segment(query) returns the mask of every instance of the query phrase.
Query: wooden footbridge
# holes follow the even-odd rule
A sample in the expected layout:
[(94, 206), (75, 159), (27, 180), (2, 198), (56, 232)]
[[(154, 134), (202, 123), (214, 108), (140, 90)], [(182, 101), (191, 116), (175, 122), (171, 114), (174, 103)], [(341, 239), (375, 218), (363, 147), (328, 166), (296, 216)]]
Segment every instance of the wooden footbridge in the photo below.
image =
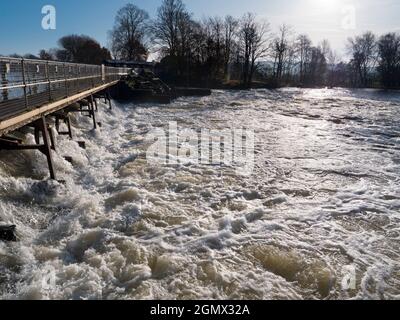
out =
[[(109, 101), (111, 105), (108, 89), (118, 83), (122, 78), (128, 74), (130, 69), (122, 68), (47, 61), (0, 57), (0, 152), (12, 150), (40, 150), (47, 158), (51, 178), (56, 179), (52, 157), (52, 149), (55, 150), (54, 138), (52, 134), (51, 125), (54, 124), (59, 134), (67, 134), (72, 138), (71, 126), (69, 119), (69, 112), (82, 112), (92, 117), (95, 130), (97, 126), (95, 112), (97, 108), (96, 98), (104, 98)], [(16, 137), (12, 133), (28, 125), (34, 129), (36, 145), (25, 145), (22, 140)], [(60, 121), (64, 121), (68, 128), (67, 132), (60, 132)]]

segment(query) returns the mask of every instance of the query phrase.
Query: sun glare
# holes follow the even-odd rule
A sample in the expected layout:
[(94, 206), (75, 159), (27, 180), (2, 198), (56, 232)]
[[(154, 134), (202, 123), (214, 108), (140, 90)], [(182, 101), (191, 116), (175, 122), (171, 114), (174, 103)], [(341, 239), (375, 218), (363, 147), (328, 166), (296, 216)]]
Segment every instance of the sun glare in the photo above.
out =
[(328, 10), (333, 10), (337, 8), (338, 8), (339, 4), (340, 4), (341, 0), (310, 0), (310, 4), (315, 7), (319, 9)]

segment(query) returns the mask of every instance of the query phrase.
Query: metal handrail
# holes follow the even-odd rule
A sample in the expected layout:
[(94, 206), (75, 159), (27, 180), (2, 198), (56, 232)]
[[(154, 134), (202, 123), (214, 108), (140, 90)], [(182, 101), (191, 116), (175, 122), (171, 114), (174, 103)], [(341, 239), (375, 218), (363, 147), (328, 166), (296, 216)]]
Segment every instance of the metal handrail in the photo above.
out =
[[(82, 77), (67, 79), (52, 80), (48, 81), (39, 82), (29, 83), (11, 86), (3, 87), (0, 86), (0, 90), (11, 89), (27, 87), (40, 85), (47, 84), (59, 83), (59, 82), (83, 80), (87, 79), (98, 78), (102, 76), (88, 76), (86, 77)], [(128, 75), (126, 74), (122, 74), (116, 73), (114, 74), (108, 74), (108, 76), (113, 75)]]
[(33, 109), (41, 106), (47, 103), (58, 101), (84, 91), (117, 81), (123, 76), (129, 74), (130, 68), (106, 67), (102, 65), (79, 64), (66, 62), (53, 61), (6, 57), (0, 57), (0, 121)]

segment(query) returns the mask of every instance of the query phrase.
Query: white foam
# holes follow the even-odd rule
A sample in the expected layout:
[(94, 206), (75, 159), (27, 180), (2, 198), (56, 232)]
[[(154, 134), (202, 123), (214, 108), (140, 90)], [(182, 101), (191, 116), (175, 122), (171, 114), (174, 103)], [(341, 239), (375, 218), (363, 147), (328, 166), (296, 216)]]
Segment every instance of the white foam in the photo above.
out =
[[(37, 152), (16, 152), (16, 165), (9, 164), (10, 154), (0, 156), (0, 223), (16, 224), (20, 241), (16, 243), (0, 243), (0, 298), (56, 299), (230, 299), (275, 299), (320, 298), (395, 299), (400, 297), (400, 285), (398, 255), (400, 195), (398, 191), (400, 159), (397, 139), (386, 138), (383, 134), (393, 132), (399, 120), (398, 104), (389, 104), (368, 94), (355, 93), (344, 90), (318, 90), (286, 89), (280, 91), (254, 90), (247, 92), (214, 91), (212, 96), (200, 99), (182, 98), (168, 106), (143, 105), (137, 106), (119, 104), (111, 111), (101, 104), (98, 119), (103, 126), (93, 133), (90, 119), (77, 115), (73, 119), (75, 141), (86, 141), (86, 151), (64, 136), (56, 136), (58, 153), (54, 155), (57, 172), (65, 184), (46, 181), (47, 167), (44, 156)], [(244, 125), (256, 132), (256, 168), (253, 176), (244, 178), (235, 174), (233, 168), (192, 164), (164, 166), (146, 162), (146, 133), (157, 127), (167, 128), (169, 121), (176, 121), (184, 130), (240, 128)], [(355, 266), (357, 278), (355, 290), (342, 290), (343, 267)], [(54, 270), (56, 277), (55, 284), (47, 288), (42, 282), (46, 270)], [(62, 158), (68, 155), (73, 157), (73, 166)], [(376, 144), (387, 147), (377, 151)]]

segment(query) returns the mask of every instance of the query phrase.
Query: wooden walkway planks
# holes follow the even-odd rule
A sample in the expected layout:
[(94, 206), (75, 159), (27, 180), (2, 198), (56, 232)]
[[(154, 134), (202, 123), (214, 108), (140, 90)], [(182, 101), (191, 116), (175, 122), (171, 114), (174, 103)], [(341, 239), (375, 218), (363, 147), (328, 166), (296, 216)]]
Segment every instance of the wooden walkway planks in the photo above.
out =
[(118, 80), (93, 88), (83, 92), (55, 102), (47, 104), (35, 109), (11, 118), (0, 122), (0, 136), (1, 136), (15, 130), (43, 117), (44, 116), (48, 115), (64, 108), (72, 104), (96, 93), (104, 90), (118, 83), (120, 81)]

